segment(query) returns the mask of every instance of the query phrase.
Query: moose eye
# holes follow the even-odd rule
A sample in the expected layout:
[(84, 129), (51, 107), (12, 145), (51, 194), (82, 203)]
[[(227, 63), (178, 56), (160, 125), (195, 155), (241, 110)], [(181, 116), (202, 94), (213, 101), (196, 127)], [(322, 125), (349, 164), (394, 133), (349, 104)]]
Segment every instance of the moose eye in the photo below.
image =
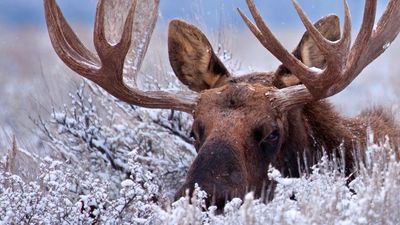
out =
[(278, 141), (280, 137), (280, 133), (279, 129), (275, 128), (268, 136), (264, 136), (266, 135), (266, 131), (265, 128), (261, 127), (258, 127), (258, 128), (254, 130), (254, 135), (253, 133), (255, 140), (259, 143), (268, 143), (273, 144)]
[(275, 130), (265, 138), (265, 141), (273, 143), (271, 142), (275, 142), (279, 140), (280, 136), (279, 130), (275, 129), (277, 130)]
[(259, 145), (263, 153), (267, 155), (265, 156), (270, 156), (275, 153), (280, 139), (280, 133), (278, 129), (276, 129), (267, 136), (261, 141)]

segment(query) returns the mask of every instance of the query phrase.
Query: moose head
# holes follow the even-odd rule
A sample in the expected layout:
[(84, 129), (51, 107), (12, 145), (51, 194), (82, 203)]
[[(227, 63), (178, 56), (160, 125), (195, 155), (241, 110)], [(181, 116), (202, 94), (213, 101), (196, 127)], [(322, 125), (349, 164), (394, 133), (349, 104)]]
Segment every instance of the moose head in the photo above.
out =
[[(251, 31), (264, 47), (283, 63), (275, 71), (254, 73), (237, 76), (232, 75), (215, 54), (209, 41), (201, 31), (192, 25), (180, 20), (171, 21), (169, 27), (168, 47), (170, 63), (178, 79), (192, 90), (194, 94), (159, 91), (142, 91), (135, 87), (128, 87), (123, 80), (123, 69), (127, 53), (131, 46), (135, 11), (140, 10), (136, 8), (136, 1), (132, 1), (120, 41), (114, 45), (109, 44), (105, 35), (105, 5), (107, 1), (99, 0), (97, 8), (94, 35), (94, 45), (98, 54), (93, 54), (81, 43), (68, 24), (54, 0), (44, 0), (49, 34), (55, 50), (64, 63), (80, 75), (89, 79), (117, 98), (128, 103), (149, 108), (173, 109), (193, 114), (192, 136), (198, 154), (189, 169), (185, 182), (177, 192), (176, 197), (184, 195), (187, 189), (192, 191), (196, 183), (209, 194), (208, 202), (222, 207), (228, 199), (236, 196), (241, 197), (248, 191), (254, 191), (257, 196), (261, 196), (270, 184), (267, 174), (269, 165), (273, 165), (289, 176), (299, 176), (299, 156), (306, 155), (304, 165), (311, 165), (315, 157), (324, 150), (336, 152), (344, 142), (346, 162), (351, 162), (350, 150), (354, 149), (354, 143), (365, 143), (365, 133), (361, 130), (367, 127), (361, 118), (353, 121), (341, 118), (324, 99), (342, 91), (357, 77), (364, 68), (386, 50), (383, 46), (392, 42), (400, 31), (400, 0), (390, 0), (384, 13), (375, 28), (376, 0), (366, 0), (363, 22), (355, 42), (351, 44), (351, 20), (347, 2), (344, 1), (345, 14), (343, 32), (341, 32), (338, 16), (332, 15), (327, 16), (312, 24), (297, 2), (293, 0), (294, 5), (307, 30), (293, 52), (288, 52), (276, 38), (261, 17), (252, 0), (246, 0), (255, 24), (239, 10), (240, 15)], [(389, 127), (393, 125), (378, 118), (377, 123)], [(140, 62), (143, 58), (144, 54), (132, 57)], [(157, 15), (157, 7), (153, 7), (153, 15)], [(157, 16), (153, 16), (150, 24), (154, 24)], [(367, 116), (375, 118), (376, 114), (371, 113)]]

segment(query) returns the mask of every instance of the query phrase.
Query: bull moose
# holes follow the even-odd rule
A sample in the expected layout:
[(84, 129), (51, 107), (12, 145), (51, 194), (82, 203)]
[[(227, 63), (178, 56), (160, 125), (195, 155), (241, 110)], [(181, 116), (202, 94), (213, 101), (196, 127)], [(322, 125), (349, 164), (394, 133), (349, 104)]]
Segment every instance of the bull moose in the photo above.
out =
[[(186, 190), (193, 190), (195, 183), (208, 193), (208, 204), (215, 204), (221, 208), (231, 197), (242, 196), (248, 191), (253, 191), (258, 198), (270, 183), (267, 173), (270, 164), (287, 176), (299, 176), (299, 167), (314, 164), (324, 150), (329, 154), (339, 153), (345, 163), (346, 174), (351, 174), (355, 158), (352, 151), (365, 149), (367, 141), (367, 128), (371, 128), (376, 142), (387, 135), (397, 149), (400, 132), (391, 114), (385, 110), (377, 108), (365, 111), (355, 118), (350, 119), (340, 115), (326, 99), (342, 91), (361, 73), (364, 68), (382, 54), (400, 31), (400, 0), (390, 0), (382, 16), (375, 26), (377, 0), (366, 0), (361, 28), (354, 42), (351, 41), (351, 20), (347, 0), (344, 1), (344, 24), (342, 32), (337, 15), (329, 15), (312, 24), (296, 0), (291, 0), (307, 30), (293, 52), (287, 51), (263, 20), (252, 0), (246, 0), (255, 24), (239, 9), (239, 13), (250, 30), (263, 46), (282, 63), (275, 72), (259, 72), (238, 76), (232, 75), (216, 55), (210, 43), (202, 32), (194, 26), (178, 19), (171, 21), (169, 25), (168, 48), (170, 63), (178, 79), (191, 89), (193, 93), (174, 93), (163, 91), (143, 91), (126, 85), (123, 80), (124, 66), (128, 52), (132, 44), (135, 20), (136, 1), (130, 1), (120, 41), (111, 45), (106, 37), (106, 4), (112, 1), (98, 0), (94, 32), (94, 44), (97, 54), (93, 53), (83, 45), (66, 21), (55, 0), (44, 0), (48, 30), (55, 51), (65, 64), (80, 75), (92, 81), (117, 98), (130, 104), (149, 108), (172, 109), (188, 113), (193, 116), (192, 134), (197, 155), (189, 169), (185, 182), (177, 192), (176, 197), (184, 195)], [(150, 23), (154, 26), (159, 8), (154, 6)], [(143, 60), (144, 54), (133, 55), (129, 60)], [(136, 76), (137, 72), (129, 75)]]

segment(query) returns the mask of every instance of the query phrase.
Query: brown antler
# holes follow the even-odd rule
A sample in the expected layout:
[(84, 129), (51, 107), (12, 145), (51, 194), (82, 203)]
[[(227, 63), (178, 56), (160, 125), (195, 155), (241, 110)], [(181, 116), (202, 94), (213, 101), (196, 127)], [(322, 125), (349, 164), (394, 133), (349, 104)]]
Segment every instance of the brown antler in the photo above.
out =
[(386, 50), (387, 46), (395, 39), (400, 30), (400, 0), (390, 0), (384, 13), (380, 19), (375, 30), (374, 25), (376, 10), (376, 0), (366, 0), (362, 25), (359, 33), (354, 43), (351, 48), (351, 21), (349, 9), (346, 0), (344, 0), (345, 16), (344, 29), (343, 34), (340, 40), (334, 42), (330, 41), (323, 37), (310, 21), (301, 8), (296, 0), (292, 1), (303, 23), (320, 50), (323, 52), (326, 58), (326, 67), (321, 70), (317, 70), (307, 67), (293, 55), (286, 50), (283, 46), (276, 38), (263, 20), (252, 0), (247, 0), (247, 4), (256, 24), (254, 24), (239, 10), (240, 14), (247, 25), (260, 42), (266, 48), (297, 76), (303, 84), (282, 89), (271, 95), (277, 106), (285, 108), (304, 103), (329, 97), (341, 91), (351, 83), (364, 68)]
[[(47, 24), (51, 41), (56, 52), (66, 65), (79, 74), (93, 81), (115, 97), (130, 104), (151, 108), (174, 109), (188, 113), (192, 113), (196, 100), (196, 96), (179, 93), (169, 93), (162, 91), (142, 91), (135, 87), (128, 87), (123, 80), (123, 75), (125, 60), (131, 45), (135, 11), (136, 7), (136, 1), (130, 1), (130, 5), (129, 12), (124, 24), (121, 38), (119, 42), (112, 46), (106, 38), (105, 19), (105, 0), (99, 0), (97, 7), (94, 34), (94, 45), (96, 49), (97, 55), (88, 50), (77, 37), (65, 19), (55, 0), (44, 0), (46, 19)], [(151, 21), (151, 27), (148, 28), (151, 34), (157, 17), (159, 0), (156, 0), (156, 6), (152, 12)], [(143, 45), (147, 47), (150, 37), (148, 36)], [(138, 54), (138, 60), (141, 61), (145, 54)], [(133, 76), (137, 75), (138, 68)]]

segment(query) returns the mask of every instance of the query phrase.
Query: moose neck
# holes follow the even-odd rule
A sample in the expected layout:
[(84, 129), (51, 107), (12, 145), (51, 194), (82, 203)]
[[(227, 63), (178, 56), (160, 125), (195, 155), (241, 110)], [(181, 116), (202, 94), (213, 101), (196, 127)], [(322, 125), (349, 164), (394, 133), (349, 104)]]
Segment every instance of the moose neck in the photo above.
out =
[(359, 118), (351, 119), (344, 118), (337, 113), (332, 105), (326, 101), (317, 101), (319, 102), (310, 103), (299, 109), (295, 109), (288, 112), (288, 124), (287, 137), (278, 156), (276, 165), (272, 164), (280, 170), (281, 170), (284, 176), (293, 176), (298, 177), (300, 174), (300, 169), (304, 170), (313, 165), (320, 159), (324, 151), (330, 156), (333, 154), (340, 157), (344, 156), (346, 168), (346, 174), (350, 173), (353, 151), (358, 147), (365, 146), (366, 142), (366, 133), (367, 127), (364, 122), (364, 120)]

